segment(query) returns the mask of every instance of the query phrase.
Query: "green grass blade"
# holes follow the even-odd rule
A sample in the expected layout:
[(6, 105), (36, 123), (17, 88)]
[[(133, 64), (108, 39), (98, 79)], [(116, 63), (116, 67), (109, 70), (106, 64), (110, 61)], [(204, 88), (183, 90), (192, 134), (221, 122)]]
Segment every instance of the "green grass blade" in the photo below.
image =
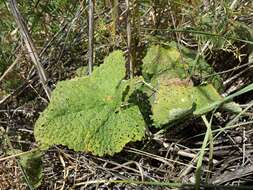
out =
[(196, 190), (200, 189), (200, 184), (201, 172), (201, 168), (205, 152), (205, 149), (208, 143), (208, 140), (210, 140), (210, 136), (212, 132), (211, 131), (211, 125), (207, 120), (205, 116), (202, 116), (202, 118), (207, 128), (206, 134), (204, 138), (204, 139), (199, 155), (197, 163), (196, 174), (195, 172), (196, 181), (195, 188)]

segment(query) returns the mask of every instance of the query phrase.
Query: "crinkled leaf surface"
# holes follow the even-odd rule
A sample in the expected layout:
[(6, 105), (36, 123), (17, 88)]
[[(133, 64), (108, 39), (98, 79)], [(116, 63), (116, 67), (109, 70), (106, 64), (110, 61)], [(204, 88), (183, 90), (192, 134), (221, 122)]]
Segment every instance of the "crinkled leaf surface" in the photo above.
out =
[(170, 43), (172, 44), (168, 47), (163, 47), (158, 45), (152, 46), (149, 48), (147, 53), (143, 60), (142, 72), (144, 77), (147, 82), (151, 82), (153, 85), (157, 85), (157, 78), (164, 74), (168, 78), (178, 78), (183, 79), (188, 78), (191, 74), (200, 78), (210, 75), (210, 77), (206, 79), (208, 83), (210, 83), (214, 85), (216, 89), (222, 89), (222, 81), (220, 77), (216, 75), (212, 67), (207, 64), (204, 59), (200, 57), (196, 60), (196, 54), (190, 50), (180, 45), (180, 53), (179, 51), (174, 43)]
[(141, 140), (145, 133), (145, 124), (141, 114), (137, 106), (127, 107), (122, 107), (122, 96), (127, 88), (132, 82), (123, 80), (125, 75), (125, 63), (122, 51), (115, 51), (105, 59), (105, 63), (96, 69), (90, 77), (81, 77), (70, 80), (59, 82), (56, 88), (53, 92), (51, 101), (48, 107), (42, 114), (36, 123), (35, 128), (35, 138), (42, 146), (46, 148), (52, 145), (60, 144), (65, 145), (77, 151), (86, 151), (101, 156), (106, 154), (111, 155), (122, 150), (125, 144), (131, 141)]
[(152, 118), (154, 122), (155, 126), (163, 125), (172, 122), (192, 113), (193, 109), (193, 105), (194, 101), (193, 94), (191, 94), (192, 86), (188, 85), (186, 81), (182, 81), (179, 79), (171, 79), (165, 80), (163, 77), (163, 80), (159, 80), (159, 91), (155, 94), (155, 99), (152, 105), (152, 110), (153, 114)]
[(194, 87), (189, 80), (182, 80), (178, 78), (172, 79), (168, 79), (166, 80), (163, 76), (163, 80), (159, 80), (158, 92), (154, 94), (154, 100), (152, 104), (152, 111), (153, 115), (152, 118), (156, 127), (163, 125), (168, 124), (186, 117), (192, 115), (200, 115), (209, 112), (213, 108), (208, 106), (217, 101), (222, 100), (222, 97), (218, 94), (216, 90), (211, 84), (200, 86)]
[[(160, 46), (152, 46), (148, 51), (146, 56), (143, 61), (143, 71), (145, 79), (150, 82), (152, 86), (155, 90), (147, 90), (150, 96), (150, 100), (152, 107), (152, 118), (156, 127), (174, 122), (190, 115), (200, 115), (211, 110), (209, 106), (216, 101), (222, 100), (222, 98), (212, 84), (194, 86), (192, 81), (188, 76), (192, 69), (196, 70), (196, 73), (201, 74), (205, 73), (214, 74), (212, 68), (202, 60), (201, 62), (194, 66), (194, 61), (191, 53), (187, 49), (183, 49), (182, 58), (180, 58), (180, 52), (174, 47), (165, 48)], [(210, 81), (214, 83), (219, 83), (218, 78), (214, 78)], [(181, 60), (185, 60), (182, 64)]]
[(183, 78), (185, 77), (184, 65), (183, 64), (179, 64), (180, 54), (175, 47), (171, 47), (167, 49), (157, 45), (155, 46), (151, 46), (143, 60), (142, 70), (144, 78), (148, 81), (155, 77), (160, 75), (166, 72), (166, 76), (170, 78), (178, 77)]

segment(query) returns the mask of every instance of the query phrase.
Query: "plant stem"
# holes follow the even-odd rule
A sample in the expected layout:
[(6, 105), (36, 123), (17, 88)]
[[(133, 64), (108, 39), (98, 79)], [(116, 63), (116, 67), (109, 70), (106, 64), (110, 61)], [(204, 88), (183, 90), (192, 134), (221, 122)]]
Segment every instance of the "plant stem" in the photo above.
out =
[(94, 31), (94, 2), (93, 0), (89, 0), (88, 18), (89, 27), (88, 36), (89, 40), (88, 38), (88, 75), (91, 75), (92, 71), (93, 63), (93, 47)]

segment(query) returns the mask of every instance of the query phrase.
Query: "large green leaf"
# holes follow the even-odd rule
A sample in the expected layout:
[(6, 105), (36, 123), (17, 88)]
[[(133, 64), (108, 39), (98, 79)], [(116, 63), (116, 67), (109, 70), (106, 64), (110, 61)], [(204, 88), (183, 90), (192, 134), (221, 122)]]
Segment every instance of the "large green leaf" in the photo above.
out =
[(143, 61), (143, 74), (147, 82), (150, 82), (153, 89), (149, 88), (145, 89), (145, 92), (150, 95), (151, 108), (153, 113), (152, 118), (156, 127), (159, 127), (163, 125), (172, 123), (183, 118), (194, 115), (198, 116), (212, 110), (212, 107), (208, 106), (217, 101), (221, 101), (222, 98), (212, 84), (219, 86), (220, 80), (217, 76), (209, 79), (210, 84), (206, 84), (194, 86), (189, 74), (193, 72), (199, 75), (215, 74), (213, 70), (203, 59), (199, 58), (195, 60), (193, 58), (193, 53), (189, 50), (183, 47), (181, 53), (173, 46), (165, 48), (160, 46), (151, 46), (148, 51), (146, 56)]
[(35, 126), (35, 137), (42, 147), (47, 148), (52, 145), (59, 144), (65, 145), (77, 151), (86, 151), (101, 156), (106, 154), (111, 155), (122, 150), (125, 144), (131, 141), (141, 140), (145, 133), (145, 124), (141, 114), (137, 106), (122, 106), (123, 100), (127, 90), (131, 89), (130, 85), (134, 84), (132, 80), (124, 81), (125, 71), (125, 62), (122, 51), (115, 51), (106, 58), (104, 64), (97, 68), (90, 77), (78, 77), (72, 80), (63, 81), (58, 83), (56, 88), (53, 92), (51, 101), (49, 105), (39, 118)]

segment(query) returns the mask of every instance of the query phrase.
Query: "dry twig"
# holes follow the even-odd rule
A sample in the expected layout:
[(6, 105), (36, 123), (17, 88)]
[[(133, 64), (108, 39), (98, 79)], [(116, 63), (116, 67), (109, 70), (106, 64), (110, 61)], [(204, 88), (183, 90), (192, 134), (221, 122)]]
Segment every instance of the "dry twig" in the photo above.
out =
[(33, 42), (32, 39), (29, 34), (27, 26), (25, 24), (21, 14), (18, 9), (16, 0), (9, 0), (9, 6), (17, 24), (19, 28), (21, 35), (23, 38), (25, 42), (26, 47), (31, 58), (36, 68), (40, 78), (44, 91), (45, 91), (48, 98), (49, 99), (50, 99), (51, 93), (51, 91), (47, 85), (47, 78), (44, 70), (40, 62), (38, 54), (36, 50)]

